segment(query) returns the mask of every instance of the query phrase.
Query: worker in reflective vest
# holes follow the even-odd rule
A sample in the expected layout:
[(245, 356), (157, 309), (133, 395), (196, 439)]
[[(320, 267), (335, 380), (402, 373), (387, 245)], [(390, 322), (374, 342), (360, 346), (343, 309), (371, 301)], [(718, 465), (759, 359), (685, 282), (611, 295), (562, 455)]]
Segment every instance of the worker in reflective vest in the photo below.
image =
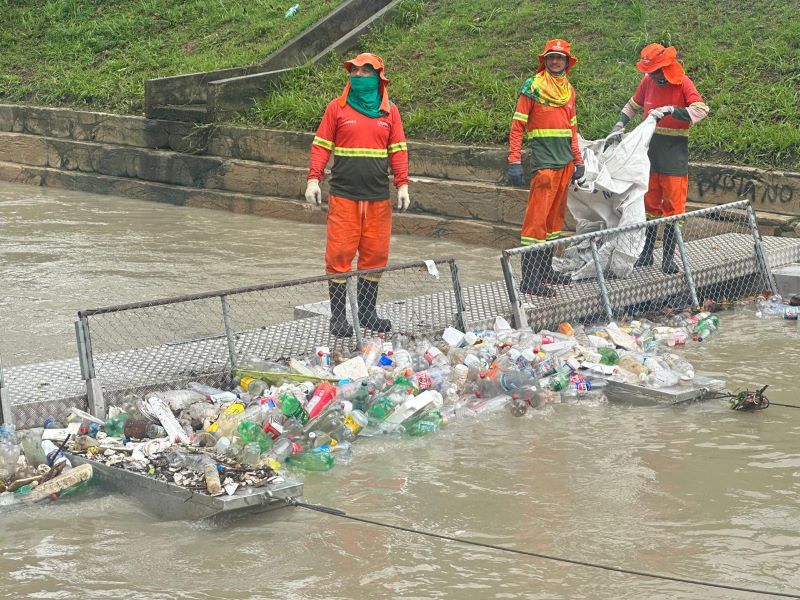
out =
[[(508, 179), (512, 185), (525, 185), (521, 160), (523, 138), (530, 144), (533, 176), (531, 180), (527, 206), (521, 232), (521, 245), (527, 246), (557, 239), (561, 236), (566, 208), (568, 186), (572, 180), (583, 184), (585, 168), (578, 145), (575, 91), (566, 76), (578, 60), (571, 55), (569, 43), (559, 38), (547, 41), (543, 52), (538, 56), (539, 64), (536, 76), (525, 81), (520, 92), (509, 134)], [(521, 254), (522, 266), (520, 292), (545, 296), (554, 296), (556, 291), (544, 284), (568, 283), (570, 278), (554, 271), (552, 267), (553, 247), (548, 247), (543, 251), (529, 252)]]
[[(651, 165), (648, 191), (645, 196), (645, 209), (648, 220), (685, 213), (688, 189), (688, 138), (690, 126), (705, 118), (710, 110), (678, 61), (676, 48), (653, 43), (643, 47), (636, 68), (644, 74), (633, 96), (623, 108), (609, 136), (609, 142), (619, 141), (626, 125), (637, 113), (643, 111), (643, 118), (653, 115), (659, 122), (650, 143), (648, 154)], [(673, 260), (677, 240), (675, 234), (675, 222), (665, 225), (663, 245), (662, 268), (663, 273), (676, 273), (680, 270)], [(652, 266), (658, 226), (651, 226), (646, 229), (644, 248), (634, 267)]]
[[(329, 198), (325, 260), (327, 273), (334, 275), (350, 272), (354, 257), (358, 254), (357, 268), (361, 270), (385, 267), (388, 261), (391, 230), (392, 208), (390, 199), (388, 168), (391, 167), (397, 194), (397, 209), (404, 212), (409, 206), (407, 146), (400, 114), (395, 104), (389, 101), (383, 60), (375, 54), (363, 53), (343, 64), (350, 76), (342, 94), (328, 104), (311, 146), (310, 167), (307, 178), (306, 201), (320, 205), (322, 201), (321, 183), (330, 154), (334, 155)], [(391, 331), (391, 321), (378, 316), (376, 309), (379, 279), (378, 275), (359, 277), (357, 284), (358, 316), (360, 325), (376, 332)], [(333, 278), (328, 282), (331, 308), (330, 333), (337, 337), (352, 337), (353, 329), (346, 319), (346, 278)]]

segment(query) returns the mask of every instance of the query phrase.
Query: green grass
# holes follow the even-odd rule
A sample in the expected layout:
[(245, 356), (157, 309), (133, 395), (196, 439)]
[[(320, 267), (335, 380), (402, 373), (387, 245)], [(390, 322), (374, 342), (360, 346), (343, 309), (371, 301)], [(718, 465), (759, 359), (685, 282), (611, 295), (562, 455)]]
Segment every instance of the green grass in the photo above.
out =
[(284, 19), (285, 10), (295, 2), (284, 0), (0, 0), (1, 27), (0, 32), (0, 101), (83, 107), (135, 114), (142, 110), (145, 79), (257, 63), (344, 0), (319, 0), (301, 3), (301, 10), (291, 19)]
[[(547, 39), (559, 36), (569, 40), (580, 61), (569, 77), (577, 90), (579, 130), (588, 139), (605, 135), (616, 120), (619, 110), (633, 93), (641, 75), (633, 66), (641, 48), (652, 41), (676, 45), (684, 66), (712, 110), (708, 119), (694, 128), (690, 140), (692, 159), (799, 170), (800, 158), (800, 24), (794, 2), (787, 0), (753, 0), (747, 3), (700, 0), (657, 2), (650, 0), (537, 0), (503, 3), (490, 0), (405, 1), (395, 21), (363, 40), (360, 48), (380, 53), (387, 63), (391, 96), (400, 108), (409, 138), (481, 144), (505, 144), (520, 83), (534, 72), (536, 57)], [(242, 120), (252, 125), (314, 130), (327, 102), (341, 91), (345, 75), (339, 58), (321, 68), (301, 70)]]
[[(640, 49), (652, 40), (677, 46), (687, 71), (712, 109), (708, 119), (694, 128), (690, 139), (692, 159), (800, 170), (800, 25), (794, 0), (752, 0), (746, 3), (715, 0), (527, 0), (521, 3), (492, 0), (405, 0), (392, 22), (368, 35), (360, 47), (382, 54), (392, 81), (391, 95), (400, 107), (409, 138), (480, 144), (505, 144), (520, 83), (534, 72), (536, 57), (547, 38), (568, 38), (580, 60), (570, 78), (577, 91), (579, 130), (587, 138), (605, 135), (642, 75), (633, 67)], [(294, 0), (27, 0), (0, 0), (0, 101), (74, 106), (128, 113), (141, 112), (144, 79), (255, 63), (343, 0), (301, 1), (301, 11), (288, 22), (282, 15)], [(345, 77), (340, 57), (318, 68), (303, 68), (287, 79), (283, 87), (237, 121), (249, 125), (315, 130), (327, 101), (340, 93)]]

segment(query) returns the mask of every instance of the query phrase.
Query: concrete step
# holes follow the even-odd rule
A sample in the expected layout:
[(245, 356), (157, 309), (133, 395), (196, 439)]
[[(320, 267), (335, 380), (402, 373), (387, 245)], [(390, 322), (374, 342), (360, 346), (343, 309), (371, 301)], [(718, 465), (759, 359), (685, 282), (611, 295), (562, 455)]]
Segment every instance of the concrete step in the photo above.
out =
[[(50, 187), (166, 203), (175, 205), (210, 209), (312, 223), (325, 224), (327, 217), (326, 208), (320, 208), (301, 201), (278, 197), (166, 184), (132, 178), (111, 176), (47, 167), (25, 165), (13, 162), (0, 162), (0, 181)], [(434, 250), (435, 240), (442, 239), (501, 249), (517, 246), (519, 238), (519, 228), (474, 220), (439, 217), (420, 214), (406, 213), (393, 215), (393, 233), (424, 237), (431, 241), (431, 248), (421, 247), (421, 253), (426, 254)]]
[(155, 119), (197, 123), (205, 123), (209, 121), (206, 104), (188, 104), (186, 105), (156, 105), (148, 108), (148, 117)]
[[(196, 155), (164, 150), (157, 150), (16, 133), (0, 132), (0, 161), (13, 162), (25, 165), (134, 179), (165, 184), (301, 200), (305, 191), (307, 168), (203, 155)], [(527, 201), (527, 191), (479, 181), (458, 181), (419, 177), (411, 177), (412, 208), (414, 212), (445, 218), (468, 219), (519, 227), (522, 221)]]

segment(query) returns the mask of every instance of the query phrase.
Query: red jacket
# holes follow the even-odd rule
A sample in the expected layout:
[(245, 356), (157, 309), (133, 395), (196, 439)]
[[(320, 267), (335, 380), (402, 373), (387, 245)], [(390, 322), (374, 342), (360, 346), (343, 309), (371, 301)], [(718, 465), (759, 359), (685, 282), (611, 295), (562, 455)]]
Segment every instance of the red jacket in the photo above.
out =
[(408, 183), (408, 157), (407, 146), (400, 114), (395, 104), (391, 104), (389, 115), (371, 118), (355, 110), (350, 105), (340, 106), (338, 99), (330, 102), (326, 109), (312, 145), (308, 178), (322, 181), (324, 171), (331, 153), (335, 156), (330, 185), (330, 194), (354, 200), (379, 201), (389, 199), (389, 187), (388, 170), (390, 164), (394, 178), (394, 186), (399, 187)]

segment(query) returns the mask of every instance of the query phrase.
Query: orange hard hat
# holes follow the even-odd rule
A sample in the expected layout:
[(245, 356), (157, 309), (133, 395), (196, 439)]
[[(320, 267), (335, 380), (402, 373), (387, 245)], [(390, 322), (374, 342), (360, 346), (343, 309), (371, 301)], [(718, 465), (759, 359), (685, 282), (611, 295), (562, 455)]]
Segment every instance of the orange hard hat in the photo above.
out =
[(661, 68), (668, 82), (674, 84), (680, 84), (685, 74), (683, 69), (677, 59), (677, 52), (676, 48), (672, 46), (666, 47), (657, 43), (652, 43), (641, 49), (640, 58), (636, 65), (637, 69), (646, 74), (650, 74)]
[[(349, 72), (352, 66), (363, 66), (368, 64), (374, 68), (378, 75), (379, 79), (379, 92), (381, 96), (381, 101), (380, 110), (388, 114), (390, 110), (387, 87), (390, 81), (385, 75), (384, 71), (385, 67), (384, 63), (381, 57), (372, 53), (361, 53), (354, 58), (346, 61), (343, 64), (345, 69)], [(343, 107), (345, 106), (350, 89), (349, 79), (339, 99), (339, 104)]]
[(555, 38), (557, 39), (548, 40), (542, 53), (538, 55), (539, 65), (537, 72), (542, 72), (545, 68), (544, 58), (549, 54), (559, 54), (563, 55), (569, 60), (565, 70), (567, 74), (578, 61), (578, 59), (571, 55), (570, 43), (563, 39)]

